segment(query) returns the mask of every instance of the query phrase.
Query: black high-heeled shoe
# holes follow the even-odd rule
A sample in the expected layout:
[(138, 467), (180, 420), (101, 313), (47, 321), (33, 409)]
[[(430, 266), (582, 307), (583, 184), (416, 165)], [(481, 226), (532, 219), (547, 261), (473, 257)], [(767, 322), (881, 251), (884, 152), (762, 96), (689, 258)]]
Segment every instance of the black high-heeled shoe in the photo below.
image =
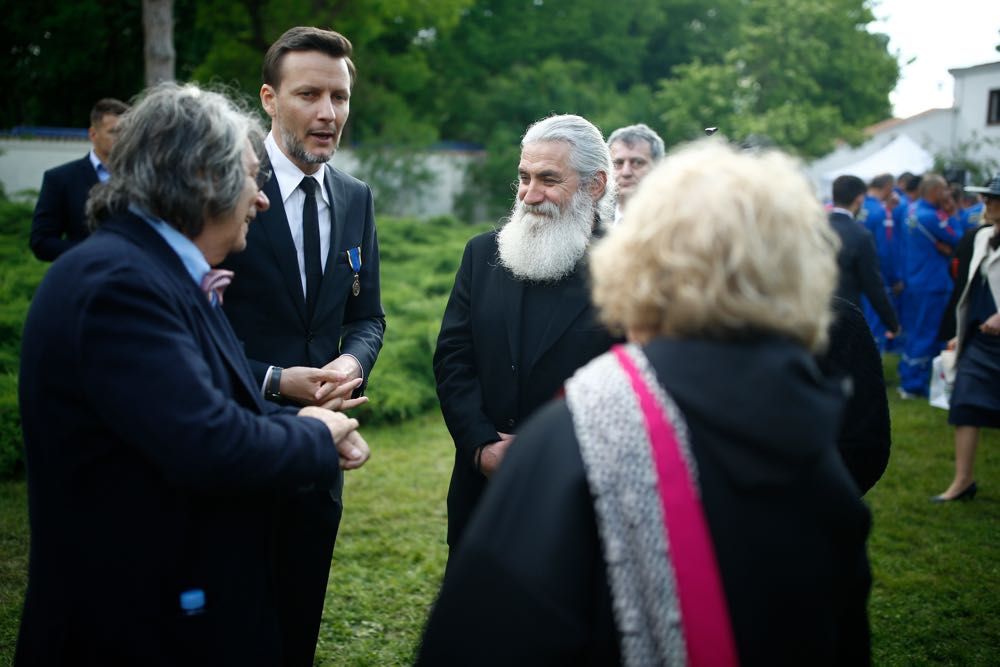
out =
[(951, 498), (947, 498), (942, 495), (935, 496), (930, 499), (932, 503), (941, 503), (953, 501), (958, 501), (973, 500), (977, 491), (977, 485), (974, 480), (971, 484), (958, 494)]

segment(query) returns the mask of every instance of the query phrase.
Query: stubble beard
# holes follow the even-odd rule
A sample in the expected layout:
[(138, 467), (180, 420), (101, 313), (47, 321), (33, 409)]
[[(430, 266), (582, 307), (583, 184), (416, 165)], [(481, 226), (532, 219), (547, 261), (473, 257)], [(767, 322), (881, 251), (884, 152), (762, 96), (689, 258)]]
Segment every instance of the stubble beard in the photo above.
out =
[(535, 205), (526, 205), (520, 200), (515, 202), (508, 221), (499, 232), (497, 237), (499, 262), (519, 280), (548, 283), (556, 282), (572, 274), (587, 250), (593, 233), (594, 217), (594, 201), (587, 192), (582, 189), (576, 192), (563, 210), (550, 201)]
[(333, 148), (328, 156), (323, 156), (314, 154), (307, 151), (303, 141), (298, 138), (294, 133), (281, 122), (279, 115), (279, 120), (277, 124), (279, 132), (288, 155), (293, 161), (296, 160), (306, 164), (310, 164), (323, 165), (330, 161), (339, 147), (340, 135), (337, 133)]

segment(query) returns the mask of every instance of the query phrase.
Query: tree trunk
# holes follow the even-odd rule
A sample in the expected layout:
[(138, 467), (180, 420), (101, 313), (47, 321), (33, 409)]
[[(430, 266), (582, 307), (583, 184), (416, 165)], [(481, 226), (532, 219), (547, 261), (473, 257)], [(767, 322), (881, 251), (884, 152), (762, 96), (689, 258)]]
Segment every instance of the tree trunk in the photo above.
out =
[(164, 81), (173, 81), (175, 77), (175, 51), (173, 41), (173, 0), (143, 0), (144, 55), (145, 59), (145, 80), (148, 87)]

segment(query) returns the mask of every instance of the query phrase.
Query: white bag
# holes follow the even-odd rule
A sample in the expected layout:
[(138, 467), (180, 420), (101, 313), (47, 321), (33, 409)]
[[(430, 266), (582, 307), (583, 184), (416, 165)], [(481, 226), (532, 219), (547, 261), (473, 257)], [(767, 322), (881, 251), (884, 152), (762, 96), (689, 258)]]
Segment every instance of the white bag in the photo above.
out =
[(933, 359), (931, 370), (931, 378), (929, 390), (929, 404), (933, 407), (948, 410), (954, 377), (954, 351), (944, 351)]

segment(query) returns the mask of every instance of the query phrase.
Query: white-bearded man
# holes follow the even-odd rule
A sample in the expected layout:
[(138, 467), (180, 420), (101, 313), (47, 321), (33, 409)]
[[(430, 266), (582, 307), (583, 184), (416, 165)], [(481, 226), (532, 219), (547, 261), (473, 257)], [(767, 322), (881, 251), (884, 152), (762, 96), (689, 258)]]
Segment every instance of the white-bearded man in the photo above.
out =
[(434, 369), (442, 412), (457, 449), (448, 497), (448, 545), (453, 552), (489, 477), (496, 471), (514, 438), (518, 425), (561, 390), (562, 384), (577, 368), (608, 349), (616, 340), (595, 318), (588, 294), (585, 256), (593, 239), (601, 234), (614, 204), (610, 154), (599, 129), (578, 115), (551, 116), (532, 125), (522, 139), (517, 197), (508, 221), (501, 229), (474, 237), (467, 245), (443, 319), (434, 357)]

